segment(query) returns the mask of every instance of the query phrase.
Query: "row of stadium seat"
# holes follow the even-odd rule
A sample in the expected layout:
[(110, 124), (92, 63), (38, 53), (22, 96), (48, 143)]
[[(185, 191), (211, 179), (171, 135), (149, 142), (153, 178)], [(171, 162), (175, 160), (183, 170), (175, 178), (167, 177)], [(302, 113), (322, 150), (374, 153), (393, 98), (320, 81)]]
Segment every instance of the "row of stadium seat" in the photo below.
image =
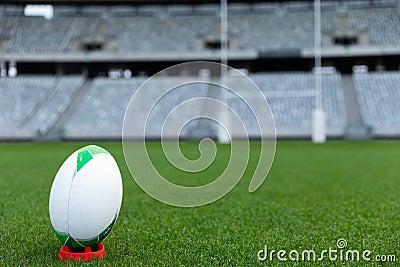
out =
[(396, 72), (388, 72), (384, 73), (380, 73), (358, 74), (354, 75), (354, 82), (359, 103), (361, 103), (360, 108), (365, 123), (373, 127), (375, 133), (384, 136), (399, 135), (400, 131), (400, 73)]
[[(54, 17), (61, 17), (82, 16), (91, 17), (107, 17), (112, 16), (116, 17), (125, 16), (175, 16), (184, 15), (184, 16), (200, 14), (205, 15), (216, 15), (218, 11), (218, 6), (214, 4), (187, 5), (183, 4), (177, 5), (172, 4), (170, 5), (141, 5), (137, 6), (127, 5), (97, 6), (90, 5), (84, 6), (58, 5), (54, 7)], [(271, 13), (278, 12), (292, 12), (307, 11), (311, 10), (313, 6), (311, 1), (294, 1), (296, 2), (268, 3), (229, 3), (228, 8), (229, 14), (241, 14), (251, 12), (266, 11)], [(331, 1), (322, 1), (321, 5), (323, 11), (327, 10), (352, 10), (367, 9), (379, 7), (384, 8), (398, 6), (398, 0), (379, 0), (367, 1), (363, 0), (341, 1), (329, 0)], [(9, 16), (22, 15), (24, 12), (24, 5), (17, 5), (8, 4), (6, 5), (0, 5), (0, 16)]]
[(20, 76), (16, 78), (2, 78), (0, 89), (0, 137), (5, 138), (31, 138), (39, 133), (47, 133), (71, 102), (74, 94), (80, 87), (84, 80), (83, 76), (67, 76), (58, 78), (54, 76)]
[[(315, 104), (314, 77), (312, 73), (280, 73), (278, 74), (254, 74), (249, 76), (254, 82), (260, 86), (268, 100), (276, 120), (277, 128), (290, 128), (294, 125), (298, 128), (311, 128), (311, 117), (310, 115)], [(344, 103), (341, 87), (341, 76), (338, 74), (331, 74), (329, 75), (323, 75), (323, 108), (327, 114), (327, 127), (333, 133), (344, 129), (346, 120), (345, 117)], [(285, 92), (277, 95), (276, 92), (281, 90)]]
[[(214, 16), (198, 16), (167, 17), (147, 17), (107, 18), (103, 19), (97, 18), (78, 17), (56, 18), (52, 20), (24, 17), (0, 17), (0, 41), (4, 42), (7, 52), (26, 53), (34, 53), (82, 51), (82, 42), (96, 40), (105, 42), (104, 49), (109, 51), (139, 53), (146, 52), (191, 51), (204, 49), (203, 39), (215, 38), (218, 31), (218, 18)], [(284, 49), (299, 49), (313, 47), (313, 15), (311, 11), (282, 14), (277, 13), (269, 14), (258, 14), (248, 13), (230, 16), (229, 21), (230, 37), (232, 41), (231, 49), (247, 49), (261, 51)], [(397, 8), (354, 10), (348, 16), (348, 26), (350, 30), (367, 34), (367, 44), (392, 46), (400, 44), (400, 15)], [(332, 32), (339, 29), (341, 12), (327, 12), (323, 14), (322, 28), (324, 32)], [(279, 27), (266, 27), (266, 25), (279, 25)]]
[(116, 138), (121, 136), (123, 118), (125, 110), (133, 94), (143, 81), (142, 77), (118, 81), (105, 78), (97, 78), (92, 83), (87, 93), (81, 101), (80, 105), (72, 114), (70, 118), (65, 125), (65, 136), (76, 139), (83, 138), (103, 137)]
[[(23, 138), (30, 139), (49, 133), (62, 115), (65, 115), (72, 101), (79, 101), (77, 107), (70, 111), (65, 122), (62, 126), (64, 139), (111, 138), (120, 138), (125, 110), (132, 95), (143, 82), (145, 78), (139, 77), (128, 79), (114, 80), (106, 78), (96, 78), (89, 84), (84, 96), (76, 100), (75, 96), (82, 87), (85, 80), (84, 76), (20, 76), (16, 78), (5, 78), (1, 79), (0, 96), (0, 138), (5, 139)], [(268, 100), (275, 119), (278, 135), (283, 136), (310, 136), (312, 123), (311, 118), (315, 103), (314, 81), (312, 73), (299, 72), (297, 73), (258, 73), (248, 75), (259, 87)], [(400, 135), (399, 113), (400, 93), (398, 86), (400, 82), (400, 72), (354, 74), (353, 79), (364, 123), (373, 127), (375, 133), (383, 135)], [(323, 107), (327, 116), (327, 131), (330, 136), (343, 136), (346, 126), (345, 108), (341, 85), (341, 76), (337, 74), (325, 74), (323, 78)], [(160, 137), (161, 126), (167, 115), (176, 105), (194, 97), (203, 97), (209, 95), (210, 89), (206, 84), (192, 84), (177, 89), (163, 97), (155, 106), (149, 117), (146, 133), (148, 137)], [(240, 115), (250, 132), (257, 132), (257, 124), (249, 108), (238, 98), (228, 94), (219, 94), (217, 98), (228, 104)], [(158, 79), (156, 88), (164, 88), (180, 77)], [(201, 104), (191, 106), (187, 113), (204, 108)], [(160, 93), (156, 90), (147, 92), (153, 94)]]

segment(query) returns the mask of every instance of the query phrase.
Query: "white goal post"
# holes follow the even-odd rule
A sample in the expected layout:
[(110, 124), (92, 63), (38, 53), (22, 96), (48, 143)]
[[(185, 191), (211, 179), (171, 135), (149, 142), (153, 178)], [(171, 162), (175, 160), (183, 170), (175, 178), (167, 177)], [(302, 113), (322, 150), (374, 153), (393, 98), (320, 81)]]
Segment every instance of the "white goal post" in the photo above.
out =
[(325, 143), (327, 138), (326, 133), (326, 117), (325, 113), (323, 109), (322, 82), (322, 51), (321, 28), (321, 0), (314, 0), (314, 54), (315, 58), (314, 75), (315, 97), (315, 108), (312, 115), (312, 134), (311, 138), (313, 143)]
[(325, 143), (326, 141), (326, 121), (325, 112), (321, 109), (317, 108), (313, 110), (312, 121), (312, 142), (315, 143)]

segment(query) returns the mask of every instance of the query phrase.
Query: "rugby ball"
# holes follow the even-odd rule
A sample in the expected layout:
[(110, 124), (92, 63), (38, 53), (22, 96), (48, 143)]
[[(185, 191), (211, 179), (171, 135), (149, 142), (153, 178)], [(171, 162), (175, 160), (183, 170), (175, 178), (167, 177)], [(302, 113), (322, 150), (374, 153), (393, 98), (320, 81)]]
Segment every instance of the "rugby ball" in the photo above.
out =
[(49, 201), (49, 210), (51, 223), (56, 235), (64, 245), (68, 246), (71, 250), (81, 250), (87, 247), (94, 247), (109, 234), (118, 216), (122, 200), (122, 181), (120, 172), (117, 164), (112, 155), (106, 150), (98, 146), (90, 145), (76, 151), (66, 159), (58, 171), (52, 184)]

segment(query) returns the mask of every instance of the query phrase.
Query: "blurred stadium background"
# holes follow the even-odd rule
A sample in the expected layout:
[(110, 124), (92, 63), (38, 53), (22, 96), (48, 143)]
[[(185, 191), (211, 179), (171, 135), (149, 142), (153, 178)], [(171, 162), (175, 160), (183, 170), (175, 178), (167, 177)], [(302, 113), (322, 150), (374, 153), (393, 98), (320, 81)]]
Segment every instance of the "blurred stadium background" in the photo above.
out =
[[(108, 1), (83, 0), (79, 1), (24, 0), (14, 1), (4, 0), (0, 5), (0, 140), (120, 140), (124, 114), (130, 98), (143, 81), (164, 68), (187, 61), (200, 60), (220, 62), (221, 58), (221, 25), (219, 1), (139, 1), (134, 0)], [(246, 73), (261, 89), (268, 100), (275, 118), (278, 138), (311, 138), (313, 125), (313, 112), (319, 96), (326, 115), (326, 134), (328, 138), (353, 139), (396, 138), (400, 136), (400, 26), (400, 1), (394, 0), (347, 1), (321, 1), (322, 86), (319, 95), (315, 85), (314, 1), (229, 1), (227, 8), (227, 29), (228, 64)], [(197, 85), (187, 90), (182, 90), (159, 102), (153, 119), (149, 123), (149, 138), (158, 138), (160, 123), (172, 107), (189, 97), (211, 95), (227, 102), (241, 113), (246, 123), (253, 127), (251, 114), (236, 101), (225, 99), (223, 94), (213, 94), (212, 88)], [(191, 73), (174, 73), (160, 81), (160, 86), (183, 75), (205, 75), (211, 77), (219, 75), (208, 70), (199, 69)], [(183, 134), (185, 138), (195, 137), (201, 130), (199, 124)], [(205, 108), (200, 105), (192, 108)]]
[[(95, 142), (110, 151), (118, 162), (124, 182), (124, 198), (120, 216), (111, 234), (104, 242), (108, 254), (104, 260), (92, 262), (90, 266), (203, 266), (399, 266), (400, 214), (399, 192), (400, 110), (400, 0), (384, 0), (314, 1), (230, 1), (226, 4), (217, 0), (122, 0), (108, 1), (86, 0), (0, 0), (0, 189), (0, 266), (66, 266), (56, 257), (61, 245), (51, 228), (48, 210), (50, 186), (57, 171), (67, 155), (85, 145)], [(265, 185), (250, 195), (248, 189), (261, 152), (260, 141), (251, 142), (250, 156), (243, 178), (229, 194), (211, 205), (188, 209), (172, 207), (159, 202), (147, 195), (133, 182), (124, 157), (121, 141), (124, 114), (130, 98), (142, 83), (157, 72), (180, 63), (199, 60), (227, 63), (247, 74), (262, 90), (273, 112), (279, 139), (302, 139), (298, 140), (279, 140), (273, 165)], [(257, 138), (257, 124), (248, 107), (240, 100), (212, 85), (191, 83), (168, 94), (159, 101), (149, 117), (146, 138), (159, 141), (162, 125), (168, 113), (181, 102), (199, 96), (218, 99), (230, 105), (239, 114), (251, 136)], [(382, 264), (375, 262), (325, 260), (320, 262), (284, 261), (259, 262), (256, 252), (268, 245), (268, 249), (313, 249), (320, 251), (337, 247), (337, 239), (348, 240), (348, 249), (369, 249), (376, 255), (398, 256)], [(158, 172), (171, 182), (185, 186), (197, 186), (213, 180), (225, 171), (230, 159), (231, 144), (219, 144), (216, 159), (208, 168), (196, 173), (181, 171), (166, 158), (161, 142), (145, 142), (150, 158)], [(222, 69), (207, 69), (200, 63), (198, 68), (171, 72), (155, 80), (156, 87), (149, 95), (179, 79), (187, 80), (187, 76), (212, 81), (219, 79)], [(182, 129), (181, 138), (198, 140), (203, 137), (219, 138), (215, 123), (199, 120)], [(197, 142), (181, 142), (180, 147), (186, 158), (196, 160), (202, 155)], [(198, 102), (189, 111), (210, 112), (206, 103)], [(326, 138), (335, 140), (323, 145), (313, 145), (310, 140), (321, 142)], [(231, 81), (237, 81), (233, 72), (227, 72)], [(363, 143), (341, 140), (371, 140)], [(374, 139), (396, 139), (380, 141)]]

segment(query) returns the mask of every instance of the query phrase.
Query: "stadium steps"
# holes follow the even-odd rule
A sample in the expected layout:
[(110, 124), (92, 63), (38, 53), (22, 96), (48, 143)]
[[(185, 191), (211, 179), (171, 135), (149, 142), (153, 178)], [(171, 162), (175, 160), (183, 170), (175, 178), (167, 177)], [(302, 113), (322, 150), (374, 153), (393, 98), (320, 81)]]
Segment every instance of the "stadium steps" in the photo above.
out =
[(22, 120), (18, 126), (18, 127), (22, 128), (26, 126), (33, 118), (38, 112), (41, 108), (48, 100), (52, 98), (56, 91), (54, 90), (60, 82), (61, 78), (59, 78), (59, 77), (55, 79), (51, 87), (49, 87), (49, 88), (45, 95), (47, 95), (39, 102), (38, 102), (31, 112)]
[[(217, 139), (217, 131), (214, 124), (211, 120), (203, 119), (199, 119), (201, 120), (197, 120), (197, 124), (195, 127), (191, 128), (189, 132), (189, 136), (191, 136), (191, 139), (198, 140), (205, 138), (211, 138), (215, 140)], [(211, 117), (211, 118), (215, 117), (215, 114), (218, 114), (218, 110), (212, 105), (206, 102), (203, 102), (201, 108), (201, 112), (202, 116), (207, 117)], [(218, 85), (208, 84), (207, 94), (207, 98), (217, 99), (217, 100), (221, 98), (221, 89)]]
[(94, 38), (97, 39), (102, 39), (103, 33), (108, 24), (108, 22), (107, 21), (103, 19), (102, 21), (101, 19), (97, 26), (94, 34)]
[(78, 26), (78, 22), (76, 18), (72, 21), (72, 22), (70, 27), (67, 33), (64, 37), (63, 41), (61, 42), (59, 46), (59, 50), (58, 51), (64, 52), (67, 50), (69, 43), (72, 38), (72, 37), (76, 31), (76, 30)]
[(72, 97), (70, 104), (68, 105), (63, 113), (54, 124), (54, 125), (44, 137), (41, 138), (44, 140), (59, 140), (63, 138), (64, 130), (64, 126), (65, 124), (73, 113), (73, 111), (77, 109), (80, 104), (82, 103), (82, 99), (84, 99), (84, 97), (88, 92), (91, 86), (93, 80), (90, 78), (86, 78), (85, 81)]
[(356, 140), (360, 140), (371, 139), (372, 135), (371, 131), (364, 123), (361, 115), (360, 108), (357, 98), (356, 92), (353, 81), (352, 76), (348, 74), (342, 74), (342, 87), (347, 120), (347, 125), (345, 135), (346, 139)]

